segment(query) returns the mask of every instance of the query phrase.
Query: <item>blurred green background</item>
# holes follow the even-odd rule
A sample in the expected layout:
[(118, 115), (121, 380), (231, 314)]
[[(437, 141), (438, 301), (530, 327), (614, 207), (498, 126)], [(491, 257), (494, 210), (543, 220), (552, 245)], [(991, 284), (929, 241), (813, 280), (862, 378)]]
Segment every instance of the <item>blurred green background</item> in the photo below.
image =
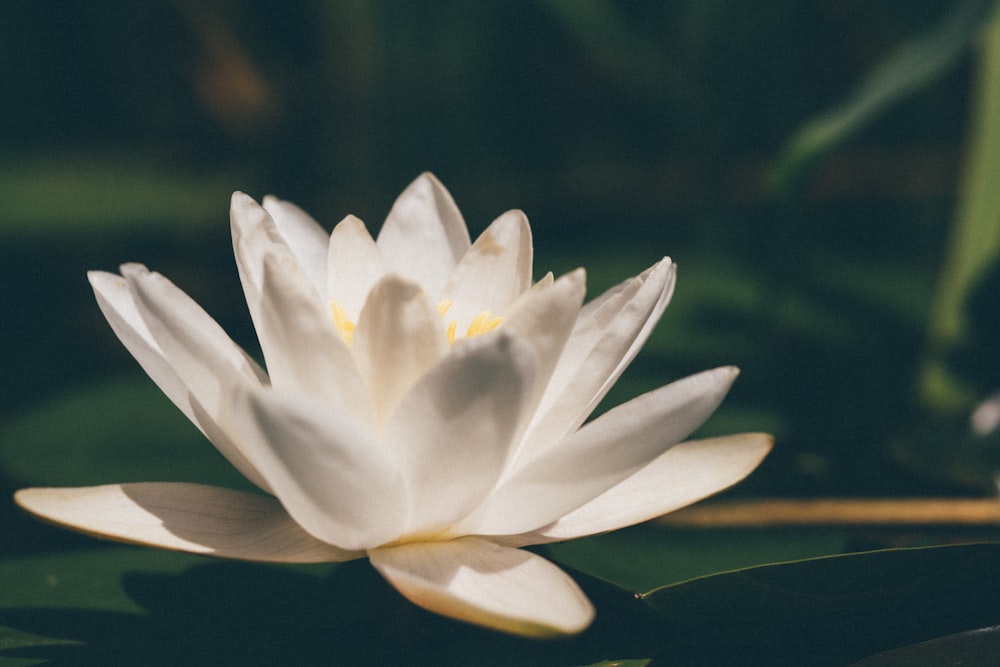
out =
[[(351, 2), (14, 0), (0, 10), (0, 234), (3, 372), (0, 384), (0, 550), (12, 579), (25, 579), (4, 604), (74, 604), (125, 611), (154, 610), (130, 569), (138, 561), (159, 574), (158, 593), (172, 600), (175, 571), (198, 600), (203, 583), (254, 580), (313, 589), (291, 571), (227, 564), (138, 550), (89, 552), (97, 543), (32, 522), (14, 509), (9, 494), (18, 487), (164, 480), (241, 484), (238, 476), (148, 381), (102, 320), (84, 273), (138, 260), (165, 274), (196, 298), (248, 351), (258, 353), (230, 250), (227, 201), (232, 190), (292, 199), (329, 228), (350, 212), (376, 230), (399, 192), (422, 171), (431, 170), (448, 186), (475, 235), (506, 208), (523, 208), (533, 224), (537, 274), (586, 266), (591, 297), (669, 254), (680, 265), (676, 295), (651, 341), (605, 403), (612, 404), (704, 368), (736, 363), (744, 373), (704, 434), (763, 429), (777, 435), (777, 447), (761, 468), (730, 494), (752, 497), (994, 495), (1000, 442), (969, 432), (969, 413), (1000, 387), (1000, 268), (1000, 43), (991, 0), (898, 0), (448, 1), (425, 3), (361, 0)], [(682, 540), (672, 549), (697, 566), (684, 576), (705, 571), (705, 554), (720, 555), (716, 568), (838, 551), (843, 539), (785, 549), (773, 535), (762, 534), (728, 551)], [(50, 637), (74, 636), (87, 617), (15, 615), (0, 624)], [(362, 605), (375, 577), (348, 564), (323, 585)], [(374, 606), (422, 637), (427, 615), (402, 605), (384, 585)], [(95, 577), (48, 599), (33, 582), (92, 567)], [(626, 534), (608, 550), (619, 570), (621, 556), (661, 542), (641, 531)], [(461, 645), (472, 656), (494, 636), (468, 630)], [(392, 640), (377, 622), (365, 628), (372, 643)], [(657, 564), (653, 579), (672, 582)]]
[[(226, 208), (231, 190), (276, 194), (301, 204), (328, 227), (350, 212), (377, 228), (398, 192), (422, 170), (433, 170), (450, 189), (475, 234), (506, 208), (523, 208), (534, 225), (538, 272), (587, 266), (592, 295), (668, 254), (680, 267), (676, 297), (649, 345), (610, 399), (613, 403), (692, 371), (733, 362), (744, 372), (726, 405), (705, 432), (768, 430), (779, 436), (776, 451), (741, 492), (767, 495), (979, 493), (990, 487), (989, 445), (968, 442), (966, 420), (973, 401), (997, 388), (995, 288), (977, 278), (951, 300), (979, 293), (985, 330), (950, 337), (941, 350), (930, 345), (934, 296), (946, 271), (984, 54), (982, 25), (992, 3), (915, 0), (747, 3), (723, 0), (660, 3), (552, 0), (529, 2), (193, 2), (13, 2), (0, 23), (0, 202), (0, 270), (4, 287), (3, 370), (0, 422), (8, 424), (0, 470), (3, 488), (48, 482), (46, 470), (88, 422), (103, 422), (102, 439), (140, 418), (150, 408), (136, 399), (97, 416), (84, 398), (139, 370), (111, 334), (91, 298), (84, 272), (138, 260), (164, 273), (195, 296), (246, 348), (256, 350), (230, 253)], [(963, 387), (938, 405), (921, 394), (920, 377), (933, 355), (944, 358)], [(848, 126), (819, 149), (795, 144), (796, 133), (830, 112)], [(922, 79), (909, 68), (874, 76), (904, 49), (925, 49)], [(875, 78), (883, 97), (837, 116)], [(84, 400), (79, 415), (59, 411), (67, 400)], [(150, 466), (148, 477), (169, 477), (169, 471)]]

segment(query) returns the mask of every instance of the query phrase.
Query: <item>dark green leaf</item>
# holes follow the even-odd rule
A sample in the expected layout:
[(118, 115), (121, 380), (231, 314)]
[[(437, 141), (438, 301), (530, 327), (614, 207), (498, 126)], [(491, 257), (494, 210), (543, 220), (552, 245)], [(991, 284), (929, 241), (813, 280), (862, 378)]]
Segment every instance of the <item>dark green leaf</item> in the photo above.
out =
[[(360, 665), (442, 665), (575, 667), (592, 664), (604, 656), (647, 652), (635, 650), (634, 618), (622, 613), (603, 613), (591, 630), (577, 637), (554, 641), (526, 640), (468, 626), (425, 612), (403, 599), (363, 560), (336, 565), (280, 566), (235, 562), (134, 547), (111, 546), (60, 554), (0, 560), (0, 664), (147, 665)], [(620, 663), (632, 667), (646, 663), (632, 660)], [(633, 612), (645, 607), (635, 602)]]
[(975, 544), (883, 550), (823, 557), (784, 563), (771, 564), (701, 577), (651, 590), (642, 596), (650, 605), (677, 621), (685, 623), (716, 622), (725, 619), (733, 623), (751, 623), (763, 614), (773, 621), (788, 621), (823, 617), (881, 607), (893, 608), (945, 591), (964, 591), (977, 596), (990, 588), (982, 582), (1000, 581), (1000, 543)]
[(1000, 626), (993, 626), (954, 634), (896, 649), (882, 652), (855, 663), (852, 667), (910, 667), (914, 665), (958, 665), (964, 667), (994, 667), (1000, 658)]
[(698, 531), (668, 530), (647, 524), (599, 536), (551, 545), (546, 548), (555, 560), (587, 574), (632, 591), (647, 591), (666, 582), (676, 582), (723, 571), (780, 561), (820, 556), (841, 552), (845, 545), (845, 534), (841, 531)]

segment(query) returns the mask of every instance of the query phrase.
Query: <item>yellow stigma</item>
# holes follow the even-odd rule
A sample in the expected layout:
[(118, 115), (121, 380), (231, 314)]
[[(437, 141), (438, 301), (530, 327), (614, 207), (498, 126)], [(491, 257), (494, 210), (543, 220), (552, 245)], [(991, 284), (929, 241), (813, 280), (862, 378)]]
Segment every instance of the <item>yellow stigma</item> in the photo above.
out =
[(351, 344), (355, 327), (355, 323), (349, 319), (345, 310), (337, 301), (333, 300), (330, 303), (334, 325), (349, 346)]
[[(342, 305), (335, 300), (331, 300), (330, 305), (332, 314), (333, 324), (348, 345), (352, 343), (353, 335), (355, 328), (355, 323), (351, 321)], [(501, 324), (502, 318), (493, 316), (491, 311), (487, 310), (482, 312), (473, 319), (466, 332), (465, 338), (475, 337), (493, 331)], [(447, 326), (446, 333), (449, 343), (453, 344), (456, 339), (457, 321), (453, 321)], [(443, 317), (448, 311), (452, 305), (452, 301), (447, 299), (438, 304), (438, 312)]]

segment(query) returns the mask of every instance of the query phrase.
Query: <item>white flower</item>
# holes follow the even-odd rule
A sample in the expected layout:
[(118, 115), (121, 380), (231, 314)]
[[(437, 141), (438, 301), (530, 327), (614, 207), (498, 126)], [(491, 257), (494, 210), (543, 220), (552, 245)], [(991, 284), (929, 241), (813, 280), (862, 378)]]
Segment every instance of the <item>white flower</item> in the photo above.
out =
[(266, 372), (228, 337), (214, 320), (166, 278), (137, 264), (123, 265), (120, 275), (92, 271), (90, 281), (111, 327), (155, 382), (235, 467), (268, 495), (183, 483), (141, 483), (67, 489), (25, 489), (15, 495), (19, 504), (34, 514), (85, 532), (124, 541), (232, 558), (282, 562), (342, 561), (365, 556), (392, 585), (415, 604), (456, 619), (530, 636), (581, 632), (592, 621), (593, 608), (572, 579), (548, 560), (518, 547), (574, 538), (624, 527), (682, 507), (740, 481), (771, 448), (768, 435), (746, 434), (678, 444), (714, 411), (738, 372), (730, 366), (696, 374), (641, 396), (583, 424), (648, 336), (672, 294), (676, 268), (667, 258), (581, 307), (585, 288), (583, 270), (531, 283), (532, 247), (528, 222), (520, 210), (503, 214), (471, 245), (465, 224), (448, 191), (432, 176), (425, 173), (400, 195), (375, 241), (358, 219), (348, 216), (330, 234), (294, 205), (267, 196), (262, 207), (244, 194), (233, 194), (231, 216), (236, 262), (267, 367)]

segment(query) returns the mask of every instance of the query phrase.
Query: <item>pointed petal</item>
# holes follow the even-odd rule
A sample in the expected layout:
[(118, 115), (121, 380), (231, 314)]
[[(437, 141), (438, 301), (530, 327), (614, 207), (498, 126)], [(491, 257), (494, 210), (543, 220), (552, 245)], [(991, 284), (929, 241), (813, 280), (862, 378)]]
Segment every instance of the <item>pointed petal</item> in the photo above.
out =
[(387, 269), (416, 282), (434, 299), (439, 297), (446, 282), (460, 259), (470, 247), (469, 235), (464, 221), (450, 194), (432, 174), (424, 173), (408, 186), (395, 202), (377, 238), (377, 244), (382, 253)]
[(281, 235), (319, 295), (325, 296), (327, 279), (326, 272), (327, 250), (330, 235), (309, 215), (297, 206), (288, 202), (269, 195), (264, 197), (262, 207), (269, 213)]
[(346, 343), (335, 328), (328, 303), (321, 299), (268, 213), (247, 196), (238, 193), (233, 196), (232, 217), (233, 238), (239, 272), (250, 311), (272, 383), (276, 388), (302, 392), (327, 403), (332, 408), (371, 419), (371, 410), (366, 396), (356, 389), (363, 384)]
[(530, 552), (505, 547), (477, 538), (469, 537), (445, 542), (407, 544), (369, 551), (370, 562), (401, 594), (415, 604), (438, 614), (504, 632), (531, 637), (542, 637), (574, 634), (583, 631), (593, 621), (594, 611), (588, 599), (571, 578), (554, 564)]
[(90, 271), (88, 277), (100, 309), (117, 336), (145, 371), (174, 404), (197, 426), (204, 432), (192, 407), (188, 388), (169, 362), (153, 337), (137, 308), (127, 282), (122, 276), (100, 271)]
[(485, 311), (489, 311), (496, 315), (503, 314), (508, 305), (531, 286), (532, 272), (532, 245), (530, 228), (523, 211), (509, 211), (498, 218), (483, 232), (463, 257), (448, 281), (441, 296), (454, 304), (447, 314), (448, 321), (457, 321), (457, 331), (465, 331), (476, 316)]
[(723, 367), (688, 377), (634, 399), (609, 411), (553, 447), (532, 458), (518, 458), (517, 465), (496, 488), (480, 510), (477, 526), (461, 524), (459, 529), (468, 533), (498, 535), (524, 532), (549, 523), (589, 501), (629, 476), (691, 433), (716, 409), (737, 375), (735, 367)]
[(366, 379), (374, 407), (376, 423), (381, 425), (395, 409), (402, 398), (420, 378), (448, 352), (447, 336), (437, 309), (419, 286), (395, 275), (388, 275), (372, 289), (353, 334), (352, 351), (362, 377)]
[(636, 278), (612, 290), (614, 294), (601, 299), (602, 305), (596, 309), (584, 307), (539, 407), (537, 415), (526, 437), (533, 447), (543, 448), (559, 442), (565, 435), (574, 431), (583, 423), (635, 356), (659, 319), (672, 293), (676, 271), (669, 259), (665, 259)]
[(381, 253), (362, 221), (354, 216), (348, 216), (334, 228), (330, 237), (327, 262), (327, 292), (329, 299), (340, 304), (353, 322), (357, 320), (369, 292), (375, 284), (386, 273)]
[(406, 475), (408, 517), (406, 533), (441, 531), (473, 509), (492, 488), (511, 452), (515, 437), (525, 418), (524, 406), (535, 376), (536, 360), (530, 348), (520, 341), (499, 331), (493, 334), (461, 342), (404, 397), (385, 430), (383, 442)]
[[(168, 394), (183, 391), (186, 395), (179, 404), (222, 454), (248, 479), (263, 489), (269, 490), (255, 463), (232, 435), (231, 426), (222, 416), (220, 402), (223, 396), (235, 386), (259, 387), (267, 382), (267, 377), (255, 362), (229, 338), (217, 323), (187, 295), (160, 274), (151, 272), (143, 265), (132, 264), (121, 266), (125, 287), (116, 282), (110, 285), (108, 279), (98, 279), (95, 289), (108, 306), (121, 316), (142, 342), (137, 343), (131, 333), (122, 339), (130, 349), (138, 349), (152, 341), (170, 370), (167, 375), (156, 361), (148, 366), (158, 374), (151, 377), (172, 381), (170, 374), (176, 377), (183, 388), (171, 386)], [(153, 360), (148, 351), (143, 353), (148, 362)]]
[(230, 418), (239, 425), (239, 440), (251, 455), (285, 509), (301, 527), (320, 540), (347, 550), (363, 550), (394, 540), (400, 536), (404, 503), (400, 477), (395, 467), (375, 441), (371, 432), (348, 417), (301, 394), (266, 389), (252, 392), (235, 392), (230, 395)]
[(549, 285), (554, 282), (554, 277), (553, 272), (549, 271), (532, 286), (541, 288)]
[(514, 537), (509, 543), (520, 546), (566, 540), (614, 530), (655, 518), (694, 503), (734, 485), (755, 469), (771, 449), (774, 439), (767, 434), (747, 433), (681, 443), (675, 446), (635, 473), (607, 491), (541, 530)]
[(94, 536), (143, 545), (227, 558), (271, 562), (304, 563), (345, 561), (363, 556), (363, 552), (348, 552), (317, 540), (301, 529), (274, 498), (217, 487), (194, 484), (142, 483), (75, 488), (35, 488), (19, 490), (15, 495), (16, 503), (35, 516)]

